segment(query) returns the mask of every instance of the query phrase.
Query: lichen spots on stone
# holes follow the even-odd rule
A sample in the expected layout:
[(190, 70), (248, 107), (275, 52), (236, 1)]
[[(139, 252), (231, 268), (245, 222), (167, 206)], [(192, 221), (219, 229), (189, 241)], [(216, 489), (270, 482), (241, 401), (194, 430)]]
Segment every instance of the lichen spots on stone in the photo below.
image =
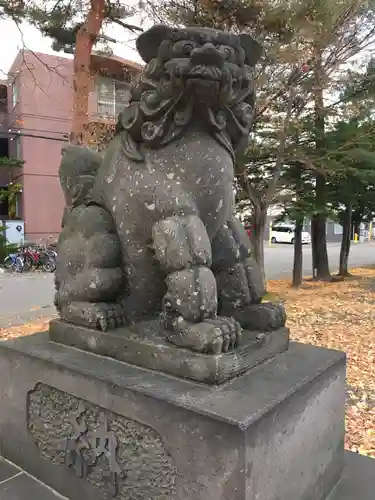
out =
[(116, 172), (114, 170), (109, 174), (111, 175), (107, 176), (106, 181), (108, 184), (112, 183), (115, 177)]

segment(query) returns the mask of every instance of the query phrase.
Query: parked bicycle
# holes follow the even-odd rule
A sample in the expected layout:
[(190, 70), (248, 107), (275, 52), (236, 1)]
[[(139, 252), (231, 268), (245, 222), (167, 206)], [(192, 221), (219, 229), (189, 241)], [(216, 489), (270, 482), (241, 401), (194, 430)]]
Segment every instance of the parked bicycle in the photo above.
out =
[(30, 270), (32, 268), (37, 268), (41, 267), (44, 271), (49, 272), (54, 272), (56, 268), (56, 251), (50, 246), (47, 247), (39, 245), (34, 246), (36, 247), (30, 246), (26, 247), (22, 250), (23, 270), (26, 271)]
[(3, 267), (8, 270), (13, 269), (17, 272), (21, 273), (24, 269), (24, 262), (22, 256), (18, 253), (12, 253), (7, 256), (4, 260)]

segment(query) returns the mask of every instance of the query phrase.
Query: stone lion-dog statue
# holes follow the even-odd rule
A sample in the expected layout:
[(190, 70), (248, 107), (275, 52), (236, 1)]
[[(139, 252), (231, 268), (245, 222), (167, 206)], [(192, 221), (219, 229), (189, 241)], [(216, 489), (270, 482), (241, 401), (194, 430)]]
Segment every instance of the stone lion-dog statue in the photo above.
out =
[(69, 146), (63, 149), (60, 174), (66, 205), (58, 247), (55, 302), (62, 320), (104, 331), (161, 317), (166, 339), (174, 345), (202, 353), (215, 354), (232, 350), (241, 343), (242, 329), (264, 331), (278, 329), (286, 323), (283, 306), (262, 302), (265, 293), (260, 268), (250, 257), (249, 239), (241, 223), (234, 217), (233, 194), (234, 168), (236, 157), (245, 151), (254, 111), (254, 67), (261, 55), (261, 46), (247, 34), (237, 35), (207, 28), (175, 28), (155, 26), (138, 37), (137, 48), (146, 64), (138, 81), (132, 86), (129, 104), (119, 115), (115, 136), (103, 155), (79, 146)]

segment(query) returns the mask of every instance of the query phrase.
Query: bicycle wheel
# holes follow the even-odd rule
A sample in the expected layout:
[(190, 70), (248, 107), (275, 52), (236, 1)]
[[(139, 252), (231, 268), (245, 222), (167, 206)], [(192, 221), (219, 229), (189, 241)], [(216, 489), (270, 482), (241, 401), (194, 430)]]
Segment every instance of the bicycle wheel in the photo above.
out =
[(21, 273), (24, 271), (24, 259), (18, 256), (16, 259), (14, 266), (16, 272)]
[(43, 270), (51, 273), (55, 271), (56, 267), (56, 263), (54, 258), (52, 257), (48, 257), (43, 261), (42, 266)]
[(11, 269), (13, 266), (13, 258), (9, 255), (4, 259), (3, 266), (6, 269)]
[(22, 260), (23, 260), (23, 269), (24, 271), (28, 271), (32, 268), (33, 264), (33, 261), (30, 256), (26, 255), (25, 255)]

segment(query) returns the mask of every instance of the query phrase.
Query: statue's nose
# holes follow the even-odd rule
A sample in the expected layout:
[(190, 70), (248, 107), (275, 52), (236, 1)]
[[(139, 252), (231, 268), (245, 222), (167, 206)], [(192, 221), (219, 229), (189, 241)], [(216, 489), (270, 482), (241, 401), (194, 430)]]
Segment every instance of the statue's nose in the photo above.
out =
[(220, 52), (216, 49), (214, 45), (210, 43), (206, 43), (203, 47), (194, 49), (191, 55), (191, 60), (194, 65), (205, 65), (214, 66), (218, 68), (222, 67), (224, 62)]

